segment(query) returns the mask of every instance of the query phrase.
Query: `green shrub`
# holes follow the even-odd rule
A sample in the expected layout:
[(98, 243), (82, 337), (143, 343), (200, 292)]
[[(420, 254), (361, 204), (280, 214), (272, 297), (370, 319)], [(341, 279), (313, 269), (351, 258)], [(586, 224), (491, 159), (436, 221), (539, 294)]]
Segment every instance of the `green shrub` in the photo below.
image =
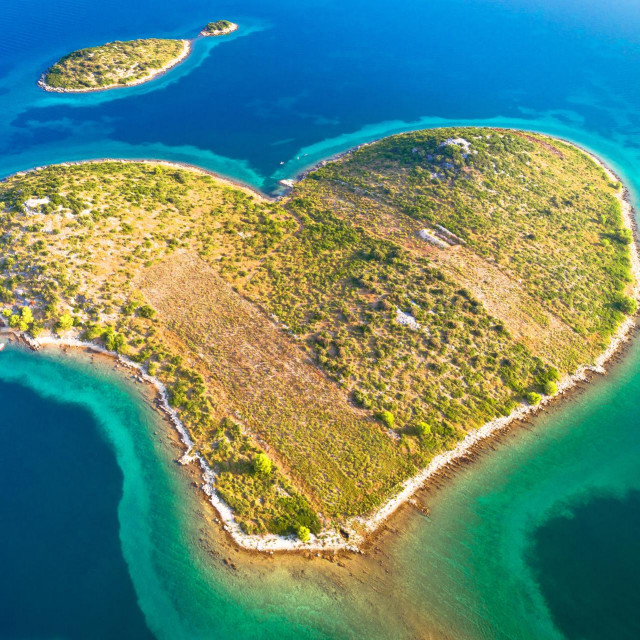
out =
[(535, 392), (532, 391), (526, 394), (526, 399), (528, 403), (529, 404), (533, 406), (539, 404), (542, 398), (541, 395)]
[(621, 228), (616, 231), (612, 236), (614, 240), (622, 244), (627, 245), (631, 244), (633, 240), (633, 235), (631, 230), (627, 228)]
[[(275, 534), (285, 535), (297, 532), (300, 526), (304, 526), (317, 535), (321, 530), (321, 524), (316, 514), (305, 498), (297, 494), (292, 493), (291, 495), (283, 495), (278, 498), (276, 505), (278, 515), (271, 519), (267, 524), (267, 530)], [(285, 486), (286, 491), (293, 491), (290, 487)]]
[(303, 542), (307, 542), (309, 540), (310, 536), (310, 532), (309, 528), (303, 525), (300, 525), (297, 530), (297, 535), (299, 539)]
[(636, 312), (637, 308), (637, 301), (623, 294), (617, 294), (615, 301), (615, 305), (618, 310), (625, 314), (632, 314)]
[(352, 394), (354, 402), (360, 406), (366, 409), (371, 409), (372, 405), (371, 399), (368, 397), (366, 393), (358, 389), (355, 389)]
[(389, 428), (393, 428), (395, 423), (395, 418), (393, 414), (389, 411), (382, 411), (378, 413), (375, 416)]
[(113, 327), (110, 326), (103, 332), (102, 337), (103, 337), (106, 349), (110, 351), (114, 351), (116, 347), (116, 333)]
[(144, 318), (150, 319), (154, 317), (156, 312), (153, 308), (148, 305), (145, 305), (138, 307), (137, 311), (138, 315)]
[(549, 381), (544, 384), (543, 390), (545, 395), (555, 395), (558, 391), (558, 387), (555, 381)]
[(104, 333), (104, 327), (96, 324), (88, 325), (83, 336), (86, 340), (92, 340), (102, 336)]
[(546, 371), (546, 380), (549, 381), (557, 381), (560, 379), (560, 375), (558, 371), (555, 367), (551, 366)]
[(266, 454), (262, 453), (258, 453), (254, 459), (253, 464), (254, 471), (258, 474), (267, 476), (271, 474), (272, 468), (272, 463)]
[(0, 286), (0, 302), (8, 303), (12, 302), (14, 296), (10, 289), (6, 288), (7, 287)]

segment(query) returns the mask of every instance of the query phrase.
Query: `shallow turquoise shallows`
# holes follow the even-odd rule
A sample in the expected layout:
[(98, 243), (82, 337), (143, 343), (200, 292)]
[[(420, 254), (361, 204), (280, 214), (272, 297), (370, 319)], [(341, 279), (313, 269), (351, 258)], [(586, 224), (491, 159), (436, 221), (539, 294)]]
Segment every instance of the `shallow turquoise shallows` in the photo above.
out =
[[(640, 544), (640, 343), (636, 342), (611, 374), (517, 434), (430, 497), (431, 517), (413, 516), (388, 548), (390, 573), (374, 579), (329, 579), (321, 561), (299, 568), (275, 561), (232, 571), (202, 546), (203, 508), (162, 425), (135, 386), (115, 372), (60, 355), (36, 355), (8, 347), (0, 355), (0, 561), (0, 638), (368, 638), (403, 638), (410, 622), (421, 619), (421, 634), (432, 638), (615, 640), (640, 637)], [(123, 0), (26, 0), (4, 3), (0, 17), (0, 176), (47, 163), (103, 157), (161, 158), (198, 164), (267, 191), (322, 158), (384, 135), (424, 127), (473, 124), (531, 129), (569, 138), (601, 155), (631, 188), (634, 205), (640, 190), (640, 9), (636, 0), (621, 0), (611, 5), (593, 0), (413, 0), (295, 1)], [(147, 85), (98, 94), (62, 95), (44, 93), (35, 85), (40, 73), (60, 56), (75, 48), (135, 37), (191, 37), (207, 21), (221, 18), (237, 21), (241, 29), (232, 37), (196, 41), (193, 54), (184, 64)]]

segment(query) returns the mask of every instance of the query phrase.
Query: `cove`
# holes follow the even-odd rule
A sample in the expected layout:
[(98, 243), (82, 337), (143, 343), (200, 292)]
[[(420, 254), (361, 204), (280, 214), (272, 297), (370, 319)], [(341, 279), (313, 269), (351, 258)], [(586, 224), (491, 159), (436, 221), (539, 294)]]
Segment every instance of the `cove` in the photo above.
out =
[[(572, 0), (495, 2), (487, 0), (407, 0), (401, 13), (389, 0), (343, 3), (332, 0), (316, 0), (312, 9), (291, 0), (266, 5), (257, 1), (224, 0), (214, 6), (204, 0), (189, 0), (185, 3), (114, 0), (96, 4), (73, 0), (27, 0), (9, 5), (0, 17), (3, 40), (0, 46), (0, 176), (42, 164), (100, 157), (155, 158), (186, 161), (272, 191), (280, 178), (291, 178), (300, 167), (336, 151), (398, 130), (456, 123), (519, 121), (519, 126), (553, 133), (558, 127), (599, 138), (638, 161), (638, 88), (632, 81), (640, 61), (637, 6), (630, 0), (607, 12), (596, 0)], [(42, 70), (68, 51), (113, 40), (146, 37), (191, 37), (214, 13), (236, 20), (241, 28), (225, 41), (197, 41), (193, 56), (170, 73), (146, 85), (104, 94), (49, 95), (35, 85)]]

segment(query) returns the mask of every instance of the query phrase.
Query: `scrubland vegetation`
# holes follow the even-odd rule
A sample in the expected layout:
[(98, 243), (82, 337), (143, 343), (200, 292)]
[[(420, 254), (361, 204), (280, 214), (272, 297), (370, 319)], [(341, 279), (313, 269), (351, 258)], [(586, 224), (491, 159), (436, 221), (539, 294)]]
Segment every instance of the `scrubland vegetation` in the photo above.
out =
[[(623, 226), (620, 201), (616, 197), (621, 185), (611, 183), (604, 170), (578, 149), (559, 140), (522, 132), (509, 133), (491, 130), (455, 128), (412, 133), (388, 138), (359, 150), (339, 162), (329, 164), (315, 172), (295, 190), (301, 202), (311, 202), (314, 209), (331, 208), (332, 213), (367, 227), (368, 232), (400, 242), (416, 252), (415, 232), (424, 227), (437, 232), (438, 225), (460, 240), (447, 252), (428, 247), (429, 257), (451, 274), (470, 252), (484, 261), (485, 276), (496, 279), (496, 286), (509, 282), (518, 287), (523, 309), (532, 322), (555, 330), (561, 327), (567, 340), (554, 345), (558, 365), (567, 371), (604, 349), (624, 314), (631, 311), (634, 303), (625, 294), (631, 278), (628, 246), (632, 240), (631, 232)], [(509, 329), (516, 319), (508, 314), (502, 320)]]
[(125, 86), (145, 79), (180, 57), (184, 53), (185, 40), (151, 38), (128, 41), (115, 41), (104, 45), (77, 50), (63, 57), (46, 72), (43, 79), (46, 85), (55, 89), (68, 90), (95, 90), (117, 86)]
[(437, 453), (452, 447), (469, 431), (523, 403), (538, 404), (542, 395), (555, 393), (559, 377), (594, 359), (635, 304), (630, 297), (630, 242), (617, 199), (621, 186), (610, 182), (601, 168), (574, 147), (544, 136), (485, 129), (454, 129), (404, 133), (365, 147), (311, 173), (282, 201), (271, 203), (200, 173), (155, 164), (106, 162), (53, 167), (14, 176), (0, 185), (2, 262), (0, 300), (8, 324), (32, 333), (78, 334), (134, 359), (168, 386), (170, 400), (217, 475), (216, 488), (247, 532), (296, 533), (302, 540), (329, 524), (372, 511)]

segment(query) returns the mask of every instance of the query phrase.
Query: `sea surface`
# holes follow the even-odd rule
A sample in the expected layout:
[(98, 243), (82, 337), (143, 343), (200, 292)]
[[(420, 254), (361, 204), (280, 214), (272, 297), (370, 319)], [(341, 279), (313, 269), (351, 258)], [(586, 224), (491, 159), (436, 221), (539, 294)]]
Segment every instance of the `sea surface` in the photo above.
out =
[[(637, 340), (610, 373), (500, 446), (428, 499), (432, 515), (410, 517), (385, 550), (386, 571), (374, 577), (335, 573), (320, 562), (254, 562), (234, 572), (216, 556), (216, 540), (203, 544), (204, 509), (183, 469), (173, 461), (179, 454), (137, 387), (117, 372), (63, 355), (34, 355), (11, 347), (0, 353), (0, 638), (349, 638), (590, 639), (640, 638), (640, 346)], [(520, 127), (565, 137), (601, 155), (626, 182), (636, 208), (640, 191), (640, 6), (637, 0), (428, 0), (277, 1), (145, 0), (24, 0), (4, 3), (0, 15), (0, 176), (49, 163), (105, 157), (159, 158), (193, 163), (274, 193), (279, 183), (323, 158), (381, 136), (417, 128), (463, 124)], [(41, 72), (68, 51), (117, 39), (194, 36), (205, 22), (221, 18), (239, 22), (239, 32), (226, 38), (197, 40), (192, 57), (165, 76), (139, 87), (86, 95), (47, 94), (35, 85)]]

